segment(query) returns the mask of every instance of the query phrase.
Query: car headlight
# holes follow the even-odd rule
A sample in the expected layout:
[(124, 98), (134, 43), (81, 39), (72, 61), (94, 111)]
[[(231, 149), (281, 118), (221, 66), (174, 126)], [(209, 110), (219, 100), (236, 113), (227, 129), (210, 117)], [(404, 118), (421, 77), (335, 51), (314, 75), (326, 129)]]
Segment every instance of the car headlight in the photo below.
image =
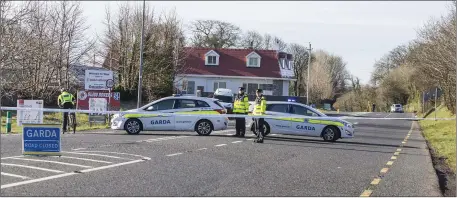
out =
[(120, 114), (114, 114), (112, 117), (112, 119), (116, 119), (116, 118), (120, 117)]
[(350, 123), (346, 123), (345, 121), (344, 126), (349, 128), (353, 128), (352, 124)]

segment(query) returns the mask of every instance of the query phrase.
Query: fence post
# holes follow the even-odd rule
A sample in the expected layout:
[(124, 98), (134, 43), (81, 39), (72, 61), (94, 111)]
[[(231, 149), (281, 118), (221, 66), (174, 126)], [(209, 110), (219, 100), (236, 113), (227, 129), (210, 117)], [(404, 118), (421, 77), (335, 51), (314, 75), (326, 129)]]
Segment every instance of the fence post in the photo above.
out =
[(434, 106), (435, 112), (434, 111), (435, 115), (434, 113), (435, 121), (437, 121), (436, 117), (437, 115), (436, 116), (437, 112), (437, 95), (438, 87), (436, 87), (435, 94), (435, 102)]
[(11, 124), (12, 116), (10, 111), (7, 111), (6, 127), (6, 133), (10, 133), (11, 131)]

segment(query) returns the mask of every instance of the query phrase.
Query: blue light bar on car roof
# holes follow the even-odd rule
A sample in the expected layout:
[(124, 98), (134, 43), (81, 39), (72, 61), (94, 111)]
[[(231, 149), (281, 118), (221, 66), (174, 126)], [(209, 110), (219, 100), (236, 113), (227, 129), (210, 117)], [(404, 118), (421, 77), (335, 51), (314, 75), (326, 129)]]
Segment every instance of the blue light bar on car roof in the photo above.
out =
[(294, 99), (288, 99), (288, 102), (296, 102), (296, 100)]

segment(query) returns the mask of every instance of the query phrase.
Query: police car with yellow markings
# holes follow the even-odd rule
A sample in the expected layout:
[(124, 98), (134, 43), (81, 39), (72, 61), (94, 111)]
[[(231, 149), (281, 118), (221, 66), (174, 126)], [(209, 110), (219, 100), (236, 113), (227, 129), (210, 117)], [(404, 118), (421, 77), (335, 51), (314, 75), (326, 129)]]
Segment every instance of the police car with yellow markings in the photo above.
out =
[[(354, 138), (354, 125), (351, 123), (334, 117), (330, 117), (309, 106), (295, 102), (267, 101), (266, 115), (271, 115), (278, 116), (278, 118), (265, 118), (265, 122), (264, 129), (265, 135), (272, 134), (278, 134), (295, 135), (317, 137), (321, 137), (326, 141), (335, 141), (341, 138)], [(248, 125), (253, 133), (256, 134), (254, 127), (253, 122), (249, 120)], [(293, 118), (294, 115), (304, 116), (308, 116), (312, 118)]]
[[(209, 135), (213, 131), (223, 130), (227, 129), (229, 119), (225, 116), (219, 117), (209, 117), (204, 115), (226, 114), (226, 110), (216, 99), (192, 96), (185, 96), (175, 95), (173, 96), (163, 98), (150, 103), (140, 108), (129, 110), (124, 113), (114, 115), (111, 124), (111, 129), (118, 130), (124, 130), (129, 134), (137, 134), (141, 131), (195, 131), (200, 135)], [(148, 114), (139, 114), (135, 112), (148, 112)], [(179, 115), (188, 115), (186, 116), (177, 116)]]

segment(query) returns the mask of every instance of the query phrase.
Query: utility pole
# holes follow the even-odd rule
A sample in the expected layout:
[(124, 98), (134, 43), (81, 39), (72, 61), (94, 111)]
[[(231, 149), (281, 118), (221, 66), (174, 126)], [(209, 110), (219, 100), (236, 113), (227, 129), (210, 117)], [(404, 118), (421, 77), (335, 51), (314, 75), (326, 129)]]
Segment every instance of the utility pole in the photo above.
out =
[(143, 45), (144, 33), (145, 9), (145, 0), (143, 0), (143, 9), (142, 24), (141, 35), (140, 52), (140, 66), (139, 71), (138, 88), (138, 93), (137, 108), (140, 108), (142, 96), (142, 79), (143, 61)]
[(309, 90), (310, 74), (309, 76), (310, 72), (310, 68), (311, 56), (311, 52), (312, 48), (311, 47), (311, 43), (309, 43), (308, 54), (308, 59), (307, 74), (307, 78), (306, 91), (307, 89), (306, 94), (306, 105), (309, 105)]

